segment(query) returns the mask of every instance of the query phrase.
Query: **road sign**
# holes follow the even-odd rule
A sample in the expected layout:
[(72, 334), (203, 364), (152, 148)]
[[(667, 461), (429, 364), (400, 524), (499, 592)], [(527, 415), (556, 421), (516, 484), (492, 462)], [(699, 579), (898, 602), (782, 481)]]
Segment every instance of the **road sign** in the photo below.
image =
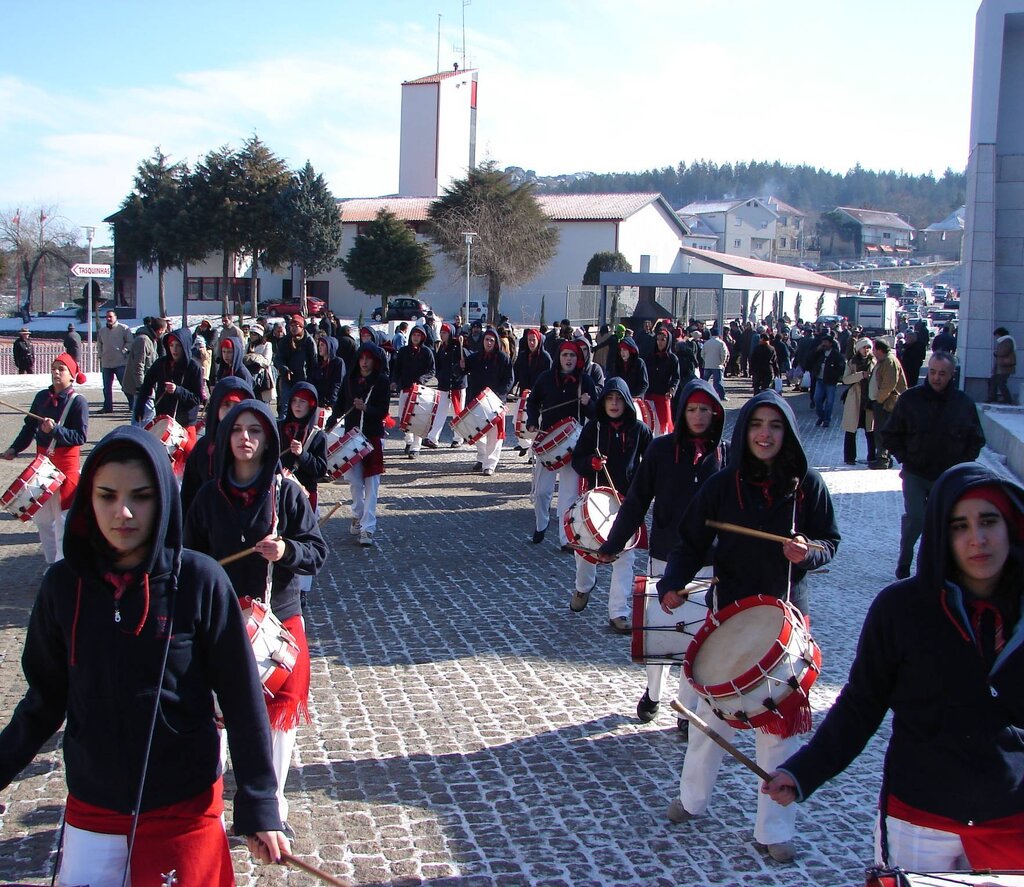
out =
[(80, 263), (72, 266), (70, 270), (72, 275), (79, 277), (95, 277), (106, 278), (110, 276), (111, 272), (111, 265), (107, 264), (88, 264)]

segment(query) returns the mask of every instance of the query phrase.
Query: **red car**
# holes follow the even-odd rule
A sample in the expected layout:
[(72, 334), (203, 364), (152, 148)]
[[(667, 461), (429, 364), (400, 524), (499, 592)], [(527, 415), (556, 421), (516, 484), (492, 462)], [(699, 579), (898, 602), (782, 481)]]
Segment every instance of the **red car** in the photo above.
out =
[[(261, 306), (264, 313), (272, 317), (289, 317), (302, 312), (298, 301), (289, 300), (269, 303)], [(307, 308), (310, 316), (318, 317), (322, 315), (326, 307), (325, 302), (321, 299), (307, 295)]]

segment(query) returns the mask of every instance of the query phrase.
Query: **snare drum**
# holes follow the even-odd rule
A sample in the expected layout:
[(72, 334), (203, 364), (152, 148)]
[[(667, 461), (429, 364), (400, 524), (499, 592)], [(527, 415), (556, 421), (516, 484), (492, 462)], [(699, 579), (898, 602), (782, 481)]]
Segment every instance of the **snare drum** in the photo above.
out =
[(67, 478), (45, 455), (39, 453), (0, 497), (0, 506), (23, 522), (29, 521), (60, 488)]
[(158, 438), (164, 446), (172, 462), (183, 457), (188, 439), (188, 434), (185, 428), (178, 423), (172, 416), (162, 415), (154, 418), (144, 425), (144, 429)]
[(488, 431), (490, 427), (503, 420), (503, 406), (501, 400), (488, 388), (484, 388), (451, 423), (455, 436), (465, 439), (467, 443), (473, 444), (480, 440)]
[(245, 606), (242, 614), (246, 624), (246, 629), (254, 654), (261, 682), (267, 696), (274, 698), (295, 668), (300, 649), (293, 636), (262, 601), (245, 597), (242, 601)]
[(354, 428), (343, 434), (335, 430), (326, 433), (326, 451), (327, 473), (330, 478), (335, 481), (341, 481), (349, 470), (364, 459), (373, 451), (373, 447), (363, 433), (358, 428)]
[(654, 432), (656, 423), (656, 417), (651, 403), (645, 399), (641, 398), (634, 398), (633, 401), (636, 412), (637, 419)]
[(687, 597), (682, 605), (667, 615), (661, 607), (656, 587), (659, 578), (636, 576), (633, 585), (631, 647), (632, 662), (651, 664), (682, 664), (687, 649), (697, 633), (704, 624), (709, 611), (711, 591), (711, 568), (704, 568), (701, 575), (686, 586)]
[(573, 417), (568, 417), (561, 420), (546, 431), (538, 432), (532, 444), (537, 458), (544, 468), (551, 471), (559, 470), (570, 462), (573, 448), (576, 444), (582, 431), (580, 424)]
[[(597, 487), (584, 492), (581, 496), (563, 516), (563, 524), (566, 537), (570, 544), (575, 545), (584, 550), (576, 552), (585, 560), (595, 564), (601, 562), (593, 554), (606, 542), (623, 498), (610, 487)], [(641, 538), (639, 529), (622, 550), (626, 551), (635, 548)]]
[(521, 392), (515, 415), (514, 428), (515, 434), (517, 439), (521, 445), (529, 443), (534, 439), (536, 432), (527, 431), (527, 417), (526, 404), (531, 390), (527, 389)]
[(440, 398), (441, 392), (437, 389), (414, 383), (408, 392), (402, 392), (399, 410), (400, 414), (399, 427), (401, 431), (410, 433), (417, 437), (426, 437), (429, 433), (440, 405)]
[(686, 652), (683, 663), (684, 673), (698, 694), (706, 700), (719, 718), (736, 728), (763, 728), (807, 703), (809, 690), (821, 670), (821, 652), (805, 625), (803, 615), (790, 603), (773, 597), (758, 595), (743, 598), (712, 614), (697, 633)]

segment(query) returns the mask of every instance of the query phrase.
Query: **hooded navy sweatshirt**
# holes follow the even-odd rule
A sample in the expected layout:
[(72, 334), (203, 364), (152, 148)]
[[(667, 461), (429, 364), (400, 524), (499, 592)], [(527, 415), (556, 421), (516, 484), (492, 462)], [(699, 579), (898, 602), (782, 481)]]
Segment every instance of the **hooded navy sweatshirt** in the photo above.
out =
[[(637, 345), (632, 337), (626, 336), (618, 344), (615, 354), (616, 375), (624, 379), (628, 386), (632, 397), (643, 397), (649, 386), (647, 368), (640, 356)], [(623, 360), (620, 352), (624, 347), (631, 354), (628, 361)]]
[[(198, 493), (186, 517), (184, 534), (185, 544), (207, 553), (218, 560), (253, 546), (273, 531), (275, 515), (277, 520), (276, 534), (287, 541), (282, 559), (272, 564), (256, 553), (227, 565), (226, 569), (238, 598), (248, 596), (266, 601), (268, 570), (272, 576), (271, 609), (281, 622), (300, 613), (299, 575), (316, 575), (326, 559), (327, 548), (306, 495), (295, 480), (280, 477), (280, 446), (275, 419), (265, 403), (255, 400), (246, 400), (234, 406), (217, 428), (215, 476)], [(241, 489), (231, 480), (234, 460), (230, 445), (232, 427), (240, 415), (247, 411), (255, 413), (264, 427), (265, 447), (259, 473), (252, 483)], [(236, 490), (249, 494), (252, 500), (248, 505), (235, 496)]]
[(216, 435), (219, 422), (218, 416), (223, 399), (231, 392), (241, 394), (243, 399), (253, 399), (255, 395), (251, 387), (238, 377), (228, 376), (216, 384), (211, 392), (206, 411), (205, 433), (196, 443), (186, 460), (181, 485), (182, 514), (186, 516), (196, 495), (203, 484), (213, 476), (216, 450)]
[[(192, 357), (192, 336), (187, 328), (180, 328), (164, 335), (163, 340), (165, 355), (156, 360), (148, 370), (134, 401), (134, 417), (137, 422), (141, 420), (147, 400), (153, 396), (156, 416), (169, 415), (184, 427), (195, 426), (198, 416), (199, 408), (206, 395), (202, 369), (199, 363)], [(175, 339), (182, 345), (182, 357), (176, 363), (171, 355), (169, 345), (170, 337)], [(166, 392), (164, 386), (168, 381), (177, 386), (173, 393)]]
[[(582, 424), (595, 414), (597, 391), (592, 378), (586, 372), (579, 359), (579, 348), (573, 344), (577, 351), (577, 364), (572, 373), (564, 374), (559, 359), (552, 368), (542, 373), (536, 380), (527, 400), (527, 426), (546, 431), (563, 419), (572, 417)], [(583, 394), (588, 394), (591, 400), (584, 406), (580, 401)]]
[[(318, 480), (326, 474), (327, 467), (326, 456), (326, 437), (317, 427), (317, 419), (319, 408), (316, 389), (308, 382), (300, 382), (292, 388), (285, 418), (277, 423), (281, 442), (281, 466), (292, 472), (309, 494), (312, 503), (315, 507)], [(315, 399), (315, 404), (303, 420), (297, 419), (292, 410), (291, 400), (301, 391), (305, 391)], [(292, 439), (298, 439), (304, 450), (297, 456), (289, 450), (289, 445)]]
[(438, 390), (447, 392), (465, 389), (467, 383), (464, 370), (459, 366), (462, 355), (462, 347), (451, 326), (443, 323), (442, 330), (447, 327), (449, 331), (449, 337), (446, 344), (441, 337), (435, 345), (435, 370)]
[[(552, 360), (550, 354), (545, 350), (539, 330), (529, 328), (524, 335), (514, 365), (514, 374), (521, 391), (532, 390), (536, 381), (541, 374), (552, 367)], [(529, 348), (527, 337), (531, 334), (536, 337), (538, 344), (532, 352)]]
[[(653, 500), (653, 508), (650, 539), (650, 557), (666, 561), (678, 538), (680, 520), (697, 491), (705, 481), (725, 465), (729, 448), (722, 440), (724, 424), (724, 409), (710, 382), (694, 379), (686, 384), (679, 395), (681, 406), (676, 415), (674, 433), (655, 437), (647, 449), (620, 508), (607, 541), (600, 549), (603, 554), (614, 555), (620, 552), (642, 524)], [(685, 420), (685, 405), (696, 391), (702, 391), (712, 398), (717, 407), (706, 437), (700, 440), (694, 439), (688, 432)]]
[[(334, 404), (346, 373), (346, 367), (344, 362), (338, 355), (338, 341), (332, 336), (320, 335), (317, 340), (317, 362), (312, 376), (308, 381), (315, 386), (319, 404), (326, 406)], [(325, 341), (328, 353), (326, 360), (321, 357), (319, 351), (319, 341)]]
[(678, 358), (672, 348), (671, 332), (666, 331), (669, 337), (667, 349), (663, 350), (658, 349), (657, 334), (655, 337), (653, 350), (642, 358), (646, 368), (649, 384), (647, 394), (665, 395), (671, 397), (674, 393), (680, 381), (680, 371)]
[(509, 356), (500, 350), (500, 343), (496, 332), (491, 328), (484, 332), (483, 337), (493, 337), (494, 347), (491, 352), (486, 352), (482, 343), (478, 351), (465, 350), (465, 371), (468, 376), (466, 402), (473, 400), (485, 388), (489, 388), (503, 403), (515, 381), (513, 366)]
[[(229, 376), (233, 376), (241, 379), (251, 387), (254, 385), (253, 377), (244, 364), (246, 349), (241, 339), (234, 336), (227, 336), (222, 339), (216, 355), (216, 371), (215, 378), (217, 382)], [(224, 361), (224, 343), (230, 343), (232, 347), (230, 353), (231, 357), (230, 364)]]
[[(608, 485), (604, 470), (594, 470), (591, 459), (599, 452), (607, 460), (606, 467), (616, 490), (624, 495), (652, 439), (652, 434), (645, 424), (637, 421), (635, 405), (623, 380), (617, 377), (608, 379), (595, 407), (595, 418), (587, 422), (572, 453), (572, 468), (583, 478), (586, 489)], [(626, 404), (620, 419), (612, 420), (606, 410), (607, 395), (612, 392), (620, 394)]]
[[(346, 432), (358, 427), (367, 438), (381, 438), (385, 435), (384, 422), (390, 409), (390, 380), (385, 368), (386, 358), (382, 349), (372, 342), (363, 342), (357, 350), (357, 358), (353, 372), (346, 376), (331, 415), (325, 425), (329, 431), (343, 418)], [(364, 354), (370, 354), (375, 360), (374, 370), (366, 377), (362, 376), (359, 365), (359, 359)], [(353, 405), (356, 399), (362, 400), (365, 405), (365, 410), (356, 410)]]
[[(434, 350), (427, 340), (426, 335), (421, 327), (417, 326), (411, 331), (409, 344), (400, 348), (392, 361), (390, 374), (392, 383), (403, 391), (407, 391), (415, 384), (424, 384), (428, 378), (434, 375), (435, 367)], [(418, 344), (413, 344), (414, 337), (418, 340)]]
[[(136, 427), (121, 426), (98, 443), (83, 468), (79, 491), (69, 512), (64, 539), (64, 559), (48, 568), (31, 614), (22, 661), (29, 688), (0, 737), (0, 786), (7, 786), (67, 719), (63, 740), (67, 789), (79, 801), (124, 814), (133, 811), (158, 686), (160, 700), (142, 803), (141, 812), (190, 799), (206, 789), (221, 775), (218, 733), (214, 716), (214, 691), (223, 711), (238, 788), (234, 801), (235, 830), (243, 834), (280, 829), (268, 719), (254, 659), (231, 584), (221, 567), (204, 555), (182, 548), (181, 511), (174, 476), (164, 448), (154, 436)], [(145, 462), (156, 482), (157, 514), (151, 551), (143, 564), (125, 574), (130, 578), (115, 608), (115, 587), (105, 576), (113, 567), (112, 555), (95, 522), (91, 499), (95, 472), (111, 451), (124, 449)], [(165, 674), (159, 675), (170, 626), (171, 638)]]
[(980, 823), (1024, 812), (1024, 622), (1021, 618), (1024, 562), (1020, 531), (1011, 529), (1010, 560), (1004, 570), (1004, 580), (992, 600), (1004, 614), (1005, 647), (990, 666), (979, 651), (970, 615), (973, 596), (957, 585), (950, 547), (949, 517), (956, 502), (972, 487), (998, 485), (1010, 498), (1020, 516), (1024, 511), (1024, 490), (976, 463), (964, 463), (947, 470), (935, 483), (929, 497), (916, 576), (882, 589), (867, 613), (848, 681), (810, 742), (781, 766), (797, 781), (799, 801), (850, 765), (879, 727), (888, 709), (893, 711), (892, 732), (885, 758), (881, 804), (891, 795), (910, 806), (964, 823)]
[[(720, 608), (747, 596), (761, 594), (784, 599), (789, 591), (792, 604), (808, 616), (809, 596), (805, 584), (805, 574), (830, 562), (841, 540), (831, 498), (819, 472), (809, 467), (796, 431), (795, 418), (789, 405), (773, 391), (764, 391), (749, 400), (739, 412), (733, 432), (727, 467), (709, 478), (697, 492), (681, 521), (678, 542), (669, 557), (664, 577), (658, 584), (659, 598), (670, 590), (682, 590), (705, 564), (717, 535), (717, 543), (712, 560), (718, 580), (716, 596)], [(747, 431), (752, 413), (761, 406), (773, 406), (783, 418), (785, 434), (781, 449), (769, 474), (748, 450)], [(705, 526), (706, 519), (737, 524), (783, 536), (799, 534), (824, 546), (824, 552), (811, 549), (803, 563), (792, 564), (783, 556), (781, 543), (713, 529)]]

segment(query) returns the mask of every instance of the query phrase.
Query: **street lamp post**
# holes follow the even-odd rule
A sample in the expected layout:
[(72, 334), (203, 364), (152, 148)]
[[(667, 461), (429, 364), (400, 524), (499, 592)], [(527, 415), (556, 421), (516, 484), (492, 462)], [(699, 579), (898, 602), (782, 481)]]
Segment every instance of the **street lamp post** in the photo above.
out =
[(469, 309), (470, 297), (471, 273), (471, 252), (473, 239), (479, 236), (474, 232), (462, 232), (466, 246), (466, 284), (465, 307), (465, 323), (469, 328), (470, 322)]
[[(93, 281), (92, 277), (86, 277), (86, 294), (87, 340), (88, 368), (87, 372), (94, 372), (93, 334), (92, 311)], [(95, 226), (83, 226), (88, 246), (88, 264), (93, 265), (93, 245), (95, 230)]]

